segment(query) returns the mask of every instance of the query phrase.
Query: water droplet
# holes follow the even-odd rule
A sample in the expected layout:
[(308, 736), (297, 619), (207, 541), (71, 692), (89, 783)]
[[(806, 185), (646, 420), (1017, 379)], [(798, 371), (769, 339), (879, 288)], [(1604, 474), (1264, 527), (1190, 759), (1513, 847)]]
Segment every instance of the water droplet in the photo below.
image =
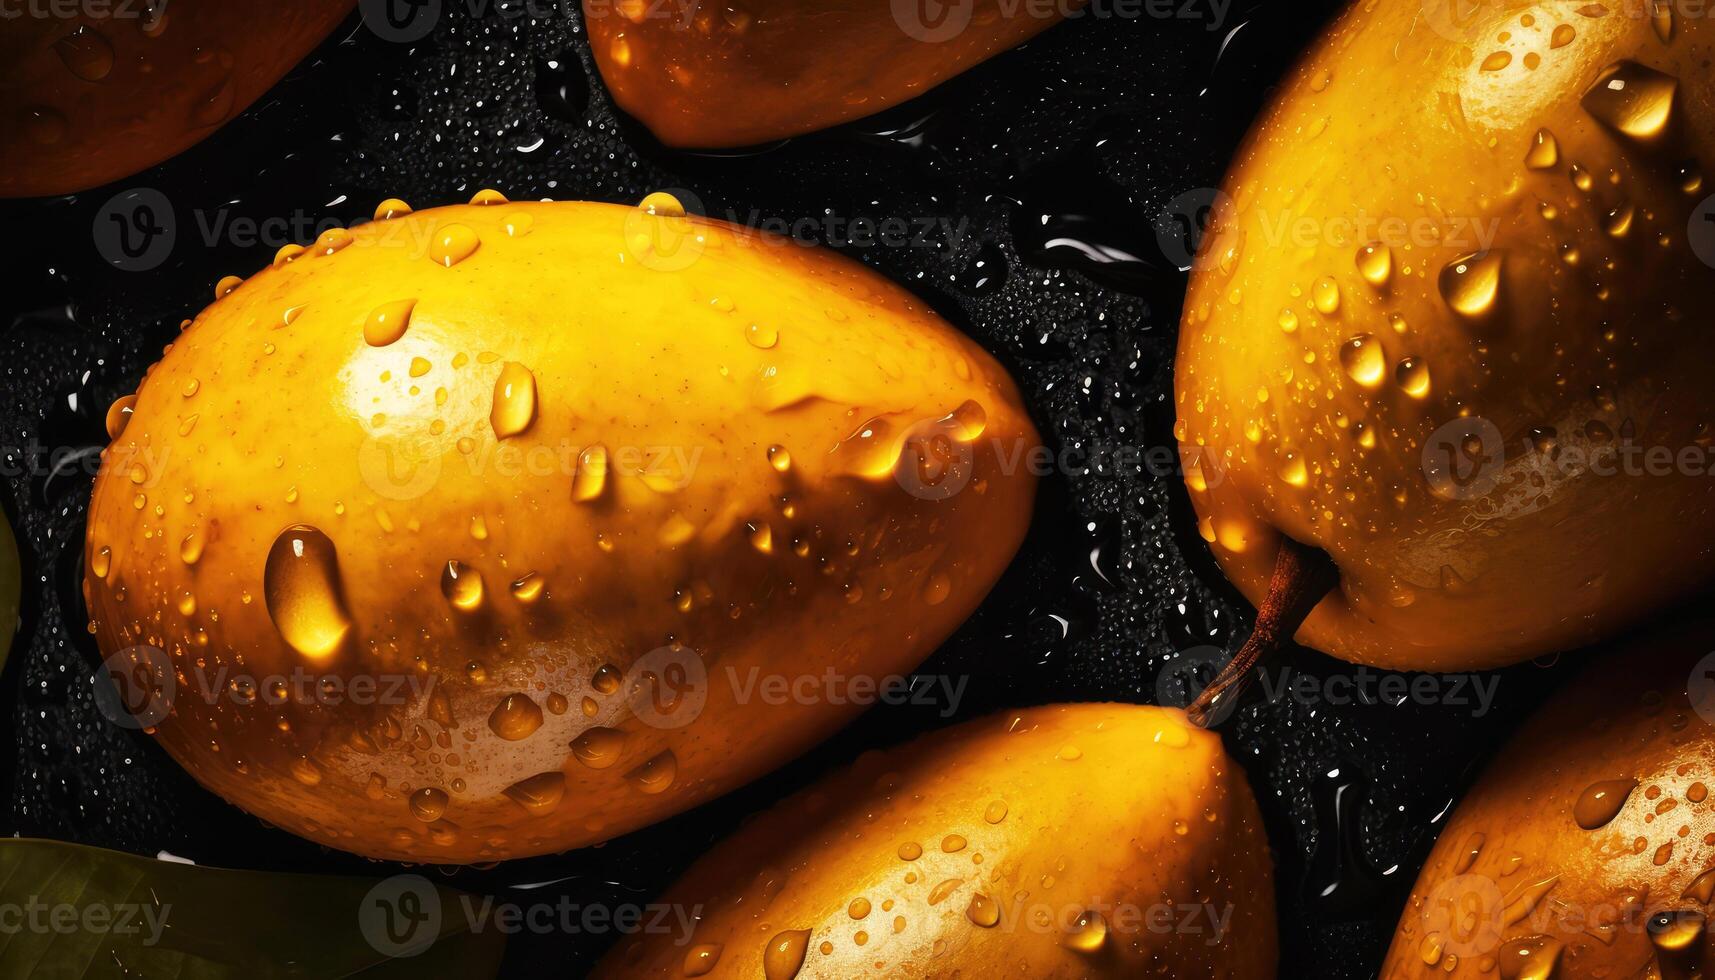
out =
[(646, 196), (637, 206), (639, 210), (647, 214), (664, 217), (685, 217), (687, 213), (682, 203), (673, 195), (666, 192), (655, 192)]
[(503, 790), (504, 794), (532, 815), (540, 815), (556, 809), (564, 798), (565, 776), (558, 771), (540, 773), (510, 785)]
[(572, 487), (572, 499), (577, 502), (587, 502), (599, 499), (605, 486), (608, 467), (608, 457), (606, 447), (599, 445), (593, 445), (584, 449), (579, 456)]
[(618, 691), (623, 680), (621, 672), (611, 664), (604, 664), (596, 670), (592, 676), (591, 683), (592, 688), (605, 696), (614, 694)]
[(1596, 782), (1585, 788), (1574, 805), (1573, 814), (1576, 822), (1583, 830), (1595, 830), (1606, 825), (1615, 818), (1623, 807), (1633, 789), (1637, 786), (1637, 780), (1628, 778)]
[(684, 976), (690, 978), (701, 977), (712, 971), (717, 964), (724, 947), (720, 944), (701, 944), (691, 948), (684, 959), (682, 970)]
[(1283, 308), (1280, 312), (1278, 319), (1278, 323), (1281, 329), (1287, 333), (1294, 333), (1298, 328), (1299, 324), (1299, 320), (1295, 312), (1287, 308)]
[(90, 571), (98, 579), (105, 580), (109, 575), (111, 568), (111, 548), (105, 546), (96, 550), (90, 560)]
[(1443, 298), (1456, 313), (1468, 319), (1476, 320), (1486, 317), (1494, 311), (1498, 303), (1501, 286), (1504, 254), (1498, 250), (1468, 254), (1455, 259), (1444, 267), (1440, 275), (1438, 285)]
[(536, 602), (544, 592), (545, 580), (539, 573), (531, 572), (512, 582), (510, 588), (511, 595), (518, 601), (527, 604)]
[(460, 612), (472, 612), (481, 608), (485, 600), (485, 586), (481, 574), (473, 568), (457, 560), (449, 560), (444, 567), (441, 579), (441, 590), (451, 605)]
[(778, 445), (768, 447), (767, 454), (770, 465), (778, 472), (784, 473), (790, 470), (792, 463), (791, 455), (787, 449)]
[(996, 799), (987, 805), (984, 814), (985, 821), (990, 824), (999, 824), (1005, 819), (1008, 813), (1008, 806), (1004, 801)]
[(988, 897), (980, 893), (974, 893), (966, 910), (966, 915), (969, 920), (976, 925), (983, 928), (992, 928), (998, 924), (1000, 917), (1000, 909), (998, 904)]
[(105, 416), (105, 427), (110, 440), (116, 440), (120, 437), (133, 414), (137, 399), (135, 394), (120, 397), (111, 404)]
[(1314, 284), (1312, 292), (1313, 303), (1318, 312), (1327, 315), (1332, 315), (1339, 310), (1341, 302), (1341, 295), (1338, 286), (1331, 277), (1323, 277)]
[(1079, 916), (1065, 940), (1065, 946), (1082, 953), (1091, 954), (1098, 952), (1105, 946), (1108, 936), (1108, 926), (1104, 917), (1097, 910), (1087, 910)]
[(777, 329), (771, 326), (752, 323), (746, 329), (746, 339), (751, 345), (760, 349), (772, 349), (777, 345), (779, 338), (779, 333)]
[(1365, 387), (1374, 387), (1380, 384), (1386, 373), (1385, 353), (1381, 345), (1371, 334), (1361, 334), (1350, 338), (1343, 344), (1340, 353), (1340, 360), (1347, 374), (1357, 383)]
[(462, 224), (452, 223), (441, 227), (436, 233), (431, 243), (428, 254), (432, 261), (449, 268), (466, 259), (477, 250), (480, 244), (480, 239), (475, 231)]
[(1377, 242), (1373, 242), (1360, 248), (1355, 256), (1355, 264), (1361, 276), (1371, 285), (1379, 288), (1386, 285), (1390, 280), (1393, 270), (1393, 258), (1391, 250), (1387, 245)]
[(807, 930), (788, 930), (777, 934), (770, 940), (763, 957), (765, 980), (793, 980), (801, 969), (806, 954), (811, 931)]
[(370, 312), (364, 324), (363, 331), (365, 342), (372, 347), (385, 347), (399, 340), (406, 333), (415, 304), (416, 299), (401, 299), (382, 304)]
[(512, 693), (501, 699), (488, 717), (489, 729), (504, 740), (519, 741), (529, 737), (543, 725), (543, 712), (534, 700), (524, 693)]
[(409, 807), (414, 817), (425, 823), (433, 822), (444, 816), (450, 800), (444, 790), (432, 787), (425, 787), (414, 792), (409, 799)]
[(99, 82), (109, 75), (115, 63), (115, 52), (110, 42), (102, 35), (85, 24), (80, 24), (74, 31), (54, 43), (54, 47), (62, 62), (72, 74), (86, 82)]
[(1690, 950), (1699, 943), (1706, 930), (1706, 918), (1700, 911), (1689, 909), (1661, 910), (1650, 917), (1646, 924), (1646, 929), (1653, 947), (1665, 953), (1676, 953)]
[(1525, 158), (1526, 167), (1533, 170), (1545, 170), (1557, 166), (1560, 158), (1557, 139), (1544, 127), (1536, 132)]
[(1628, 234), (1633, 224), (1635, 214), (1635, 210), (1630, 204), (1624, 204), (1612, 210), (1607, 214), (1604, 225), (1606, 231), (1611, 237), (1622, 238)]
[(1551, 49), (1558, 49), (1571, 43), (1576, 38), (1576, 30), (1570, 24), (1561, 24), (1556, 27), (1551, 34), (1550, 45)]
[(223, 299), (244, 282), (241, 276), (227, 275), (218, 280), (214, 288), (214, 295), (216, 300)]
[(405, 202), (397, 198), (388, 198), (379, 203), (373, 214), (374, 221), (381, 221), (403, 216), (412, 213), (412, 208)]
[(1499, 71), (1510, 65), (1512, 61), (1511, 53), (1503, 50), (1493, 52), (1484, 59), (1480, 66), (1480, 70), (1487, 72)]
[(662, 793), (673, 784), (677, 774), (677, 758), (671, 750), (664, 750), (628, 772), (626, 776), (641, 792), (651, 795)]
[(1502, 980), (1549, 980), (1554, 975), (1562, 947), (1558, 941), (1546, 935), (1534, 935), (1506, 941), (1497, 952), (1497, 962)]
[(525, 432), (535, 422), (537, 411), (537, 393), (535, 377), (529, 369), (515, 362), (505, 362), (495, 385), (490, 420), (496, 436), (503, 439)]
[(1405, 393), (1414, 398), (1424, 398), (1430, 390), (1430, 375), (1427, 363), (1421, 359), (1413, 356), (1407, 356), (1399, 361), (1395, 369), (1395, 381)]
[(194, 531), (186, 535), (181, 541), (179, 550), (181, 559), (186, 565), (195, 566), (202, 556), (204, 551), (204, 539), (201, 534)]
[(480, 190), (473, 195), (469, 202), (473, 206), (491, 206), (510, 203), (507, 197), (496, 189), (486, 188)]
[(602, 727), (592, 727), (581, 734), (573, 741), (572, 748), (575, 758), (586, 767), (599, 770), (610, 767), (617, 762), (625, 741), (625, 735), (618, 730)]
[(1289, 451), (1283, 455), (1281, 463), (1277, 470), (1277, 474), (1281, 480), (1292, 486), (1302, 488), (1308, 484), (1308, 471), (1305, 463), (1301, 456), (1295, 452)]
[(269, 614), (282, 639), (301, 655), (318, 661), (329, 657), (339, 649), (351, 627), (340, 586), (337, 553), (333, 543), (321, 530), (306, 525), (294, 525), (281, 532), (272, 546), (264, 569), (264, 597)]
[(1675, 78), (1633, 61), (1623, 60), (1608, 66), (1582, 98), (1581, 105), (1590, 115), (1619, 132), (1638, 140), (1651, 140), (1663, 133), (1668, 126), (1678, 82)]

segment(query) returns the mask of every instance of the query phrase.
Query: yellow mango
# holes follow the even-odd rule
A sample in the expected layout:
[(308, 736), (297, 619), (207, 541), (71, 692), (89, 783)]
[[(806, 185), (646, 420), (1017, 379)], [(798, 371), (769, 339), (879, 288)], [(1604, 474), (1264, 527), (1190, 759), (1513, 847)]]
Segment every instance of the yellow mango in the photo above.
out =
[(1148, 975), (1273, 978), (1277, 954), (1272, 869), (1257, 807), (1240, 769), (1225, 755), (1218, 737), (1192, 726), (1179, 710), (1114, 704), (1076, 704), (1035, 708), (978, 719), (886, 751), (872, 752), (754, 819), (694, 864), (658, 901), (701, 916), (691, 937), (658, 931), (622, 941), (595, 970), (599, 978), (766, 977), (770, 980), (923, 977), (1119, 978)]
[(417, 212), (387, 201), (375, 221), (287, 250), (244, 283), (230, 278), (148, 374), (108, 450), (88, 520), (89, 603), (104, 653), (174, 688), (146, 725), (203, 785), (274, 824), (324, 844), (382, 858), (440, 863), (497, 860), (594, 844), (689, 808), (770, 770), (841, 725), (938, 646), (987, 593), (1022, 541), (1035, 482), (1016, 454), (1039, 441), (1012, 382), (992, 357), (882, 277), (834, 254), (683, 213), (665, 194), (635, 208), (591, 203), (512, 203), (486, 190), (472, 204)]

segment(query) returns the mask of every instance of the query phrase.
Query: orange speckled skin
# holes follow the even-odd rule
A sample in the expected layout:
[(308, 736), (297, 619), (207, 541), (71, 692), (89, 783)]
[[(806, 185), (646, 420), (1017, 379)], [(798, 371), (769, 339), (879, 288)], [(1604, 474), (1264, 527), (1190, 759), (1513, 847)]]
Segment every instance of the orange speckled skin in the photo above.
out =
[[(722, 947), (709, 977), (761, 977), (765, 945), (782, 930), (811, 930), (800, 979), (1025, 976), (1045, 980), (1141, 976), (1273, 978), (1277, 955), (1272, 869), (1257, 807), (1240, 769), (1227, 758), (1216, 735), (1192, 728), (1178, 710), (1114, 704), (1078, 704), (1035, 708), (981, 718), (860, 759), (759, 816), (702, 858), (657, 901), (703, 913), (693, 935), (663, 934), (623, 940), (594, 971), (601, 978), (681, 977), (686, 958), (700, 945)], [(1108, 923), (1107, 941), (1090, 953), (1069, 946), (1079, 915), (1093, 907)], [(998, 922), (981, 928), (967, 912), (978, 894), (1000, 905)], [(1185, 909), (1220, 909), (1219, 937), (1207, 918)], [(900, 850), (911, 844), (922, 854), (908, 861)]]
[(597, 65), (616, 102), (668, 146), (717, 148), (743, 146), (806, 133), (867, 116), (907, 100), (1058, 23), (1062, 4), (1040, 14), (1025, 4), (1009, 5), (993, 0), (927, 6), (944, 8), (927, 17), (916, 0), (812, 0), (758, 0), (740, 5), (690, 5), (639, 0), (584, 0), (583, 9)]
[(348, 15), (354, 0), (307, 0), (285, 3), (244, 0), (178, 0), (154, 4), (118, 0), (108, 5), (114, 16), (91, 16), (96, 4), (69, 5), (82, 11), (76, 17), (36, 16), (24, 11), (54, 9), (52, 4), (21, 1), (9, 6), (17, 16), (0, 19), (0, 187), (0, 197), (61, 195), (119, 180), (169, 158), (202, 140), (251, 104), (322, 41)]
[[(335, 847), (382, 858), (439, 863), (495, 860), (594, 844), (688, 808), (766, 772), (839, 727), (865, 705), (848, 695), (766, 698), (749, 685), (761, 677), (886, 676), (910, 671), (974, 609), (1012, 557), (1029, 521), (1035, 481), (1005, 458), (1038, 438), (1004, 369), (911, 296), (853, 261), (711, 220), (650, 216), (635, 208), (575, 202), (445, 207), (357, 227), (345, 248), (267, 267), (201, 313), (148, 375), (94, 490), (88, 555), (111, 549), (111, 570), (86, 578), (100, 643), (108, 655), (142, 642), (165, 648), (181, 678), (173, 713), (155, 734), (203, 784), (275, 825)], [(298, 523), (321, 529), (333, 543), (352, 625), (344, 647), (325, 662), (299, 656), (280, 636), (265, 602), (264, 563), (278, 534)], [(270, 677), (298, 668), (313, 678), (400, 677), (435, 683), (405, 704), (325, 704), (293, 695), (282, 707), (201, 695), (194, 668)], [(884, 464), (887, 449), (912, 466), (922, 445), (904, 438), (972, 401), (982, 407), (987, 427), (968, 441), (960, 493), (914, 494)], [(626, 687), (594, 683), (605, 664), (644, 690), (659, 680), (670, 703), (687, 679), (647, 656), (674, 642), (707, 677), (701, 713), (654, 716)], [(490, 417), (504, 364), (527, 367), (539, 391), (534, 424), (498, 441)], [(542, 727), (519, 741), (501, 739), (488, 721), (503, 697), (517, 691), (544, 709)], [(368, 312), (404, 297), (417, 300), (407, 332), (389, 347), (365, 344)], [(455, 611), (441, 588), (448, 561), (461, 561), (484, 579), (486, 600), (475, 614)], [(533, 816), (502, 791), (540, 773), (563, 774), (560, 805)], [(595, 726), (620, 731), (624, 746), (599, 770), (574, 759), (569, 743)], [(607, 448), (610, 472), (595, 500), (572, 500), (581, 447)], [(441, 228), (470, 228), (481, 245), (448, 268), (424, 252)], [(671, 751), (677, 777), (646, 793), (637, 767)], [(427, 787), (449, 794), (445, 815), (419, 820), (407, 800)], [(534, 572), (546, 589), (533, 603), (516, 598), (508, 585)], [(205, 544), (194, 566), (182, 560), (181, 542), (196, 533)], [(772, 348), (753, 343), (752, 323), (778, 333)], [(313, 786), (293, 777), (307, 757), (321, 777)], [(871, 455), (852, 448), (859, 430), (883, 445)]]
[[(1715, 862), (1715, 800), (1707, 799), (1707, 787), (1715, 783), (1715, 708), (1710, 679), (1695, 668), (1715, 644), (1715, 630), (1705, 621), (1663, 629), (1623, 645), (1594, 664), (1524, 725), (1459, 804), (1419, 876), (1382, 970), (1383, 978), (1492, 977), (1496, 961), (1519, 961), (1518, 941), (1545, 936), (1560, 948), (1558, 977), (1682, 977), (1688, 962), (1706, 972), (1714, 965), (1702, 936), (1689, 948), (1689, 960), (1668, 959), (1659, 973), (1647, 925), (1650, 917), (1664, 910), (1709, 911), (1687, 888)], [(1637, 780), (1616, 816), (1595, 830), (1585, 830), (1575, 821), (1574, 806), (1592, 783)]]
[[(1470, 19), (1456, 22), (1441, 3), (1369, 3), (1354, 5), (1293, 74), (1233, 165), (1183, 311), (1176, 380), (1177, 432), (1201, 531), (1227, 574), (1254, 602), (1265, 593), (1282, 535), (1327, 550), (1340, 570), (1340, 585), (1296, 632), (1298, 641), (1350, 661), (1402, 669), (1457, 670), (1494, 667), (1597, 640), (1708, 582), (1715, 569), (1715, 480), (1708, 477), (1715, 398), (1707, 370), (1715, 351), (1709, 304), (1715, 273), (1688, 245), (1687, 223), (1708, 189), (1685, 190), (1676, 171), (1685, 159), (1715, 167), (1715, 78), (1703, 67), (1715, 30), (1704, 17), (1680, 17), (1668, 42), (1637, 5), (1530, 3), (1451, 4)], [(1679, 79), (1666, 127), (1628, 136), (1581, 104), (1605, 67), (1627, 59)], [(1453, 310), (1439, 283), (1445, 267), (1464, 254), (1486, 250), (1502, 263), (1497, 301), (1471, 318)], [(1583, 462), (1629, 438), (1639, 451), (1673, 455), (1666, 468), (1614, 463), (1607, 476)], [(1358, 250), (1377, 240), (1391, 249), (1392, 276), (1378, 287), (1360, 272)], [(1379, 351), (1377, 372), (1341, 359), (1352, 337)], [(1540, 128), (1558, 144), (1553, 165), (1526, 166)], [(1406, 358), (1428, 369), (1428, 391), (1408, 391)], [(1430, 480), (1450, 462), (1475, 481)], [(1631, 216), (1622, 234), (1609, 233), (1612, 212)], [(1496, 470), (1483, 462), (1504, 442), (1505, 464)], [(1682, 469), (1681, 451), (1703, 455)]]

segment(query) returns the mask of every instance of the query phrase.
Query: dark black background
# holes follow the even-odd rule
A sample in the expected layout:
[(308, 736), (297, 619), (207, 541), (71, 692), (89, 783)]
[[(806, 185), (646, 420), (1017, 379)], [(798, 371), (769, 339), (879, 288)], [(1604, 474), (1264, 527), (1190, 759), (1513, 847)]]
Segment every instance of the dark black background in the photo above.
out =
[[(0, 203), (0, 493), (19, 536), (25, 571), (24, 627), (0, 679), (8, 833), (65, 839), (152, 855), (164, 849), (206, 865), (385, 876), (398, 868), (331, 851), (272, 829), (202, 790), (145, 736), (104, 722), (89, 693), (98, 662), (78, 588), (88, 471), (44, 472), (26, 465), (27, 447), (97, 450), (105, 441), (102, 418), (227, 273), (250, 274), (284, 241), (251, 245), (201, 231), (215, 217), (356, 222), (388, 195), (421, 207), (463, 201), (484, 186), (514, 197), (633, 202), (657, 188), (687, 189), (710, 215), (818, 224), (813, 234), (901, 282), (987, 346), (1014, 372), (1052, 448), (1172, 447), (1171, 367), (1184, 278), (1156, 240), (1163, 208), (1184, 193), (1213, 187), (1269, 92), (1335, 12), (1331, 0), (1238, 0), (1218, 19), (1208, 0), (1175, 0), (1175, 17), (1087, 17), (1061, 25), (911, 103), (855, 125), (751, 152), (700, 156), (665, 150), (614, 109), (593, 69), (575, 9), (483, 7), (448, 0), (432, 35), (413, 45), (382, 41), (356, 17), (254, 107), (182, 157), (109, 187), (62, 199)], [(1541, 696), (1554, 672), (1529, 664), (1501, 674), (1496, 708), (1480, 717), (1470, 705), (1264, 703), (1255, 697), (1221, 727), (1261, 800), (1276, 857), (1284, 976), (1359, 977), (1374, 974), (1417, 868), (1445, 812), (1487, 752)], [(1049, 701), (1183, 698), (1183, 686), (1159, 680), (1184, 651), (1236, 644), (1253, 612), (1220, 575), (1201, 542), (1177, 475), (1103, 470), (1049, 480), (1029, 542), (987, 604), (922, 670), (972, 676), (957, 717)], [(707, 807), (595, 849), (439, 875), (463, 890), (504, 895), (516, 884), (555, 881), (514, 901), (645, 902), (740, 819), (859, 752), (945, 723), (938, 706), (879, 707), (794, 765)], [(144, 273), (110, 268), (92, 230), (113, 195), (139, 187), (166, 194), (177, 236), (167, 261)], [(517, 936), (509, 946), (506, 977), (577, 976), (609, 942), (605, 936)], [(839, 240), (855, 218), (952, 221), (964, 235), (859, 247)], [(1313, 676), (1351, 673), (1351, 666), (1297, 650), (1288, 665)]]

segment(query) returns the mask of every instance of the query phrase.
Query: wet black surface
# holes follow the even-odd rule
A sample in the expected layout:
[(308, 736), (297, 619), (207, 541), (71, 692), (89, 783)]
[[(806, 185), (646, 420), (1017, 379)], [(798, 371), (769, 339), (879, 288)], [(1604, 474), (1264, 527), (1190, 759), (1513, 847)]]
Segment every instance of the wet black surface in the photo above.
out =
[[(708, 214), (789, 230), (842, 249), (913, 289), (1012, 368), (1051, 447), (1081, 453), (1116, 447), (1172, 447), (1171, 369), (1183, 276), (1155, 236), (1163, 210), (1181, 195), (1214, 185), (1270, 88), (1333, 12), (1329, 1), (1267, 0), (1189, 19), (1086, 19), (1064, 24), (912, 104), (854, 126), (750, 153), (701, 156), (666, 151), (610, 106), (572, 13), (545, 20), (449, 3), (434, 34), (413, 46), (384, 42), (353, 20), (256, 107), (183, 157), (115, 185), (65, 199), (0, 204), (6, 289), (0, 293), (0, 485), (26, 561), (25, 625), (3, 674), (8, 832), (189, 857), (201, 864), (386, 876), (396, 870), (278, 833), (202, 790), (145, 736), (106, 723), (89, 693), (98, 660), (79, 596), (81, 527), (106, 405), (129, 391), (222, 274), (253, 272), (285, 241), (308, 242), (327, 221), (359, 221), (388, 195), (422, 206), (462, 201), (484, 186), (513, 196), (634, 202), (653, 189), (676, 188)], [(1556, 672), (1529, 664), (1501, 674), (1489, 711), (1466, 704), (1247, 702), (1221, 729), (1262, 800), (1277, 864), (1285, 976), (1360, 977), (1374, 973), (1436, 823), (1492, 747), (1538, 699)], [(1177, 475), (1108, 466), (1056, 477), (1046, 486), (1030, 541), (988, 603), (922, 671), (972, 677), (956, 719), (1010, 706), (1066, 700), (1154, 701), (1183, 694), (1170, 669), (1208, 645), (1233, 648), (1252, 612), (1220, 576), (1199, 537)], [(938, 705), (879, 707), (795, 765), (707, 807), (594, 850), (443, 873), (457, 887), (529, 902), (644, 902), (739, 819), (859, 752), (948, 722)], [(102, 253), (104, 206), (121, 190), (159, 190), (176, 240), (150, 271), (112, 269)], [(519, 936), (510, 945), (506, 976), (577, 976), (608, 943), (606, 936)], [(1287, 666), (1315, 677), (1352, 675), (1354, 667), (1298, 650)], [(901, 242), (852, 244), (857, 219), (904, 230)], [(245, 220), (275, 220), (273, 237), (250, 243), (241, 233)], [(525, 894), (514, 885), (555, 882)]]

